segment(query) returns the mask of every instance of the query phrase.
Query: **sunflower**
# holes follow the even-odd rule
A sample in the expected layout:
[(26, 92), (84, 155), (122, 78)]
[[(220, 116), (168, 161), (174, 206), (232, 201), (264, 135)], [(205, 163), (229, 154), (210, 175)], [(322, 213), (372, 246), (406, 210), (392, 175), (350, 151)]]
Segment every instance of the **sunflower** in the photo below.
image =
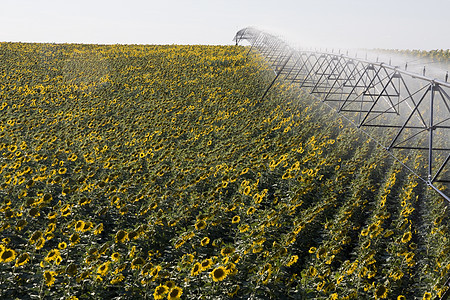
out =
[(118, 261), (120, 258), (120, 254), (118, 252), (114, 252), (111, 256), (111, 259), (114, 261)]
[(247, 211), (247, 213), (246, 211), (247, 215), (250, 215), (254, 213), (256, 209), (254, 207), (250, 207)]
[(92, 200), (91, 199), (86, 197), (82, 197), (79, 201), (79, 205), (82, 206), (87, 205), (87, 204), (91, 203)]
[(406, 297), (403, 295), (399, 295), (397, 298), (397, 300), (406, 300)]
[(126, 231), (122, 230), (119, 230), (116, 234), (115, 238), (115, 242), (118, 243), (124, 243), (128, 236)]
[(129, 258), (133, 258), (135, 254), (136, 250), (136, 246), (133, 246), (129, 252), (128, 254)]
[(43, 238), (43, 233), (40, 231), (35, 231), (31, 236), (29, 240), (30, 245), (31, 244), (35, 244), (42, 236)]
[(58, 244), (58, 248), (62, 250), (66, 248), (67, 247), (67, 243), (66, 242), (62, 242)]
[(210, 275), (215, 282), (221, 281), (227, 277), (228, 273), (226, 269), (223, 267), (222, 266), (215, 268), (210, 274)]
[[(114, 270), (114, 274), (118, 274), (124, 270), (125, 270), (125, 269), (127, 265), (126, 263), (120, 265)], [(150, 264), (151, 266), (151, 263)]]
[(94, 229), (94, 235), (96, 235), (100, 234), (103, 230), (103, 223), (99, 223), (99, 225), (98, 223)]
[(286, 266), (290, 267), (292, 265), (297, 262), (298, 258), (298, 256), (297, 255), (293, 255), (293, 257), (292, 255), (289, 261), (286, 265)]
[(249, 170), (249, 168), (247, 167), (245, 168), (241, 171), (240, 175), (242, 175), (246, 174)]
[(223, 256), (227, 256), (231, 255), (235, 252), (235, 248), (233, 247), (223, 247), (225, 248), (221, 249), (221, 255)]
[(56, 272), (52, 271), (46, 271), (45, 270), (44, 275), (45, 284), (50, 287), (50, 286), (54, 284), (55, 280), (54, 276), (56, 275)]
[(99, 276), (105, 276), (109, 269), (109, 264), (112, 262), (108, 261), (100, 265), (97, 269), (97, 273), (101, 275)]
[(158, 285), (160, 286), (157, 286), (153, 295), (155, 300), (162, 299), (164, 298), (164, 295), (168, 293), (169, 289), (167, 286), (163, 285)]
[(111, 279), (110, 283), (112, 284), (116, 284), (122, 281), (123, 281), (124, 277), (125, 278), (122, 274), (120, 274), (118, 275), (117, 275)]
[(235, 224), (240, 222), (240, 216), (237, 216), (237, 215), (232, 218), (232, 223)]
[(58, 249), (52, 249), (52, 251), (51, 249), (47, 255), (44, 260), (48, 262), (50, 262), (54, 260), (56, 260), (57, 257), (60, 256), (60, 253)]
[(150, 276), (153, 277), (157, 278), (156, 277), (158, 276), (159, 272), (162, 268), (162, 267), (158, 265), (159, 266), (154, 267), (150, 272)]
[(83, 230), (85, 223), (84, 221), (80, 220), (76, 222), (75, 226), (75, 230), (78, 231), (83, 231)]
[(47, 215), (47, 218), (51, 220), (56, 218), (57, 216), (57, 212), (53, 212), (55, 211), (51, 212)]
[(131, 263), (131, 268), (134, 269), (138, 269), (142, 266), (144, 265), (145, 261), (143, 258), (139, 257), (135, 258)]
[[(61, 211), (61, 216), (66, 217), (70, 215), (71, 213), (71, 205), (69, 204), (67, 204), (63, 206), (60, 211)], [(65, 195), (64, 193), (64, 189), (63, 191), (63, 195)]]
[(54, 234), (52, 233), (47, 233), (45, 236), (46, 240), (52, 240), (50, 239), (54, 238)]
[(182, 260), (183, 264), (190, 264), (192, 263), (194, 259), (194, 255), (192, 254), (185, 254), (182, 256)]
[(410, 266), (414, 265), (414, 260), (413, 262), (414, 254), (413, 252), (407, 252), (405, 256), (406, 262), (407, 260), (408, 265), (412, 265)]
[(318, 248), (320, 249), (316, 252), (316, 256), (319, 260), (322, 257), (326, 256), (327, 252), (328, 251), (324, 248)]
[(43, 248), (44, 244), (45, 244), (46, 240), (44, 237), (40, 237), (37, 241), (35, 247), (36, 250), (38, 250), (42, 248)]
[(30, 216), (34, 218), (40, 216), (40, 213), (38, 208), (35, 207), (31, 208), (28, 212), (29, 216)]
[(206, 228), (206, 222), (203, 220), (200, 221), (195, 224), (195, 229), (197, 230), (201, 230), (205, 228)]
[(172, 290), (171, 289), (168, 295), (168, 300), (173, 300), (180, 299), (181, 295), (182, 295), (183, 291), (180, 287), (175, 286)]
[(67, 158), (69, 161), (73, 161), (73, 162), (77, 160), (78, 157), (77, 156), (75, 153), (73, 153)]
[[(153, 267), (153, 264), (149, 262), (145, 264), (141, 269), (141, 275), (144, 276), (148, 276), (151, 271)], [(115, 270), (114, 272), (115, 274), (117, 270)]]
[(260, 245), (256, 245), (256, 246), (252, 248), (252, 253), (256, 254), (257, 253), (261, 252), (263, 249), (264, 248)]
[(69, 265), (68, 265), (65, 271), (69, 276), (75, 276), (77, 273), (78, 269), (76, 265), (75, 264), (71, 264)]
[(412, 237), (412, 233), (409, 231), (404, 233), (402, 239), (401, 237), (401, 241), (402, 243), (406, 243), (410, 241)]
[(89, 271), (85, 271), (80, 274), (77, 278), (78, 279), (76, 279), (78, 283), (82, 281), (83, 280), (87, 279), (91, 274), (92, 273), (88, 270)]
[(247, 196), (250, 195), (251, 189), (251, 187), (249, 186), (245, 186), (244, 191), (243, 189), (243, 194)]
[(3, 249), (0, 253), (0, 262), (4, 262), (5, 263), (15, 260), (16, 256), (16, 252), (12, 249), (8, 249), (4, 248)]
[(227, 273), (227, 275), (236, 275), (238, 271), (235, 264), (231, 262), (228, 262), (225, 269), (226, 269)]
[(383, 285), (379, 285), (381, 286), (378, 286), (374, 293), (375, 299), (385, 299), (387, 297), (388, 289)]
[(392, 271), (390, 272), (389, 277), (393, 278), (394, 280), (395, 281), (400, 280), (404, 275), (404, 273), (397, 267)]
[(429, 292), (425, 292), (422, 299), (425, 300), (430, 300), (432, 296), (433, 295)]
[[(17, 146), (15, 145), (10, 145), (9, 147), (8, 145), (8, 150), (11, 152), (15, 152), (17, 150)], [(10, 121), (11, 120), (8, 120), (8, 125)]]
[(89, 221), (88, 222), (84, 222), (83, 229), (82, 227), (82, 232), (85, 232), (89, 230), (93, 227), (93, 223)]
[(210, 240), (208, 237), (204, 237), (201, 241), (201, 246), (205, 246), (209, 244)]
[(183, 239), (178, 240), (175, 244), (175, 249), (177, 249), (182, 246), (185, 242)]
[(202, 264), (198, 262), (197, 263), (196, 262), (191, 270), (191, 276), (195, 276), (199, 274), (202, 270)]
[(201, 267), (202, 271), (209, 269), (211, 267), (213, 263), (212, 259), (206, 259), (201, 262)]
[(56, 224), (54, 223), (50, 223), (47, 228), (45, 232), (47, 234), (52, 233), (56, 228)]
[(308, 270), (308, 274), (312, 277), (315, 277), (317, 275), (317, 271), (315, 267), (311, 266), (310, 267)]
[(240, 234), (241, 233), (243, 233), (249, 230), (249, 225), (246, 224), (239, 227)]
[(15, 263), (15, 267), (18, 267), (23, 265), (27, 263), (30, 259), (30, 258), (29, 254), (25, 252), (18, 256)]
[[(18, 195), (19, 200), (20, 199), (23, 198), (27, 196), (27, 192), (26, 190), (22, 190)], [(20, 186), (20, 181), (19, 184)]]
[(72, 234), (69, 239), (71, 247), (72, 246), (76, 244), (80, 241), (80, 237), (78, 233), (76, 233), (76, 232)]

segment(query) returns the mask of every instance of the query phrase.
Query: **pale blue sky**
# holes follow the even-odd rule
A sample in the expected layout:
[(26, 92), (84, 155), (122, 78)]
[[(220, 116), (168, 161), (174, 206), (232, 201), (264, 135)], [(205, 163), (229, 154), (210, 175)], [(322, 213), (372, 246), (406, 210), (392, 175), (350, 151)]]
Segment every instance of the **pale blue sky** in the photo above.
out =
[(156, 44), (233, 44), (232, 39), (236, 31), (247, 26), (255, 26), (283, 36), (299, 46), (350, 48), (444, 49), (450, 48), (450, 0), (285, 0), (194, 0), (190, 1), (172, 0), (157, 1), (147, 0), (79, 0), (75, 1), (55, 0), (0, 0), (0, 41), (104, 43), (109, 44), (119, 43)]

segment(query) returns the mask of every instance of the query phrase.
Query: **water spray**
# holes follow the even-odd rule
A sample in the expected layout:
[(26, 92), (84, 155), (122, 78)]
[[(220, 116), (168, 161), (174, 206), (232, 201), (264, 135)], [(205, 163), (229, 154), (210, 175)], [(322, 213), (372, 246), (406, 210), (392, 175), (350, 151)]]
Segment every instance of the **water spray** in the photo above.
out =
[[(388, 151), (390, 155), (432, 189), (450, 202), (450, 128), (450, 86), (447, 75), (445, 81), (427, 77), (425, 65), (421, 75), (408, 71), (408, 63), (405, 64), (405, 70), (393, 66), (379, 61), (379, 56), (375, 62), (367, 60), (367, 52), (364, 60), (322, 51), (296, 51), (281, 39), (253, 28), (244, 28), (235, 35), (235, 41), (247, 40), (268, 62), (277, 75), (263, 95), (263, 98), (276, 80), (283, 80), (307, 91), (322, 102), (335, 110), (378, 144)], [(405, 151), (416, 150), (426, 152), (427, 161), (417, 170), (406, 165), (402, 160)], [(385, 138), (388, 130), (394, 137), (381, 143), (382, 138), (373, 135), (373, 130), (380, 130)], [(447, 185), (447, 189), (440, 188), (437, 184)], [(419, 170), (426, 170), (423, 175)], [(260, 39), (261, 34), (266, 38)]]

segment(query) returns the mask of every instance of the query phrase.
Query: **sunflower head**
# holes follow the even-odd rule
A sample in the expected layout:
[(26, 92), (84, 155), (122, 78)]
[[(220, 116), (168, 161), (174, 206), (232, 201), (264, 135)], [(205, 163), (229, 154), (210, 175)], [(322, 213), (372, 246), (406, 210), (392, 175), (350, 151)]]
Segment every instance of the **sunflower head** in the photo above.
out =
[(71, 245), (75, 245), (76, 244), (80, 241), (80, 237), (79, 234), (75, 232), (75, 233), (72, 234), (69, 239)]
[(109, 266), (110, 262), (108, 261), (104, 263), (99, 266), (97, 270), (97, 273), (101, 275), (99, 276), (105, 276), (109, 269)]
[(375, 291), (375, 299), (385, 299), (387, 296), (388, 291), (386, 287), (384, 285), (379, 285)]
[(191, 271), (191, 276), (195, 276), (199, 274), (202, 270), (202, 264), (198, 262), (196, 263), (195, 263)]
[(75, 264), (71, 264), (69, 265), (68, 265), (65, 271), (69, 276), (74, 276), (76, 275), (78, 270), (76, 265)]
[(160, 285), (158, 286), (157, 286), (153, 295), (155, 299), (163, 299), (165, 294), (167, 294), (169, 290), (170, 289), (166, 286), (164, 285)]
[(205, 270), (207, 270), (213, 263), (211, 259), (206, 259), (202, 261), (201, 266), (202, 271)]
[(4, 262), (5, 263), (15, 260), (16, 256), (16, 252), (12, 249), (4, 249), (0, 254), (0, 262)]
[(168, 296), (168, 300), (173, 300), (180, 299), (181, 296), (183, 291), (182, 290), (180, 287), (175, 286), (169, 293)]
[(120, 254), (118, 252), (114, 252), (111, 256), (111, 259), (114, 261), (118, 261), (120, 258)]
[(232, 218), (232, 223), (235, 224), (240, 222), (240, 216), (237, 216), (237, 215)]
[(127, 238), (127, 232), (123, 230), (119, 230), (116, 235), (115, 239), (116, 243), (123, 243)]
[(222, 249), (221, 250), (221, 255), (224, 256), (228, 256), (234, 253), (235, 252), (235, 248), (231, 247), (226, 247)]
[(81, 220), (80, 220), (76, 222), (75, 226), (75, 230), (78, 231), (82, 231), (84, 227), (85, 222)]
[(402, 237), (401, 240), (402, 243), (406, 243), (410, 241), (412, 237), (412, 233), (409, 231), (407, 232), (405, 232)]
[(210, 240), (208, 237), (204, 237), (201, 241), (201, 246), (205, 246), (209, 244)]
[(134, 269), (138, 269), (145, 264), (145, 260), (143, 258), (139, 257), (138, 257), (134, 259), (131, 264), (131, 268)]
[(27, 263), (30, 259), (30, 258), (29, 254), (25, 252), (18, 256), (15, 263), (15, 267), (18, 267), (23, 265)]
[(220, 267), (215, 268), (210, 274), (212, 278), (215, 282), (221, 281), (227, 277), (228, 273), (226, 269), (224, 267), (220, 266)]
[(54, 284), (55, 280), (54, 276), (56, 275), (56, 272), (52, 271), (45, 271), (44, 274), (45, 285), (50, 286)]
[(432, 298), (432, 294), (429, 292), (425, 292), (423, 296), (423, 300), (430, 300)]
[(201, 230), (205, 228), (206, 228), (206, 222), (203, 220), (200, 221), (195, 224), (195, 229), (197, 230)]

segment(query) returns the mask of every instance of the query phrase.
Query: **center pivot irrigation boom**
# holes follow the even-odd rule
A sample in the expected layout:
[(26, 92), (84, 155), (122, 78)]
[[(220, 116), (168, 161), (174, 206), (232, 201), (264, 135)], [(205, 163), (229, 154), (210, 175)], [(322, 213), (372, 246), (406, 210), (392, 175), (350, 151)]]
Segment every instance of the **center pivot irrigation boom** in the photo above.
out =
[[(248, 54), (253, 50), (257, 51), (273, 69), (276, 76), (264, 94), (263, 99), (276, 80), (283, 80), (306, 90), (356, 126), (380, 145), (421, 180), (450, 202), (450, 83), (402, 70), (398, 67), (380, 62), (373, 62), (340, 54), (294, 49), (281, 39), (265, 32), (249, 27), (238, 31), (234, 38), (237, 46), (243, 39), (251, 44)], [(419, 166), (409, 166), (405, 159), (411, 150), (422, 151), (424, 158)]]

